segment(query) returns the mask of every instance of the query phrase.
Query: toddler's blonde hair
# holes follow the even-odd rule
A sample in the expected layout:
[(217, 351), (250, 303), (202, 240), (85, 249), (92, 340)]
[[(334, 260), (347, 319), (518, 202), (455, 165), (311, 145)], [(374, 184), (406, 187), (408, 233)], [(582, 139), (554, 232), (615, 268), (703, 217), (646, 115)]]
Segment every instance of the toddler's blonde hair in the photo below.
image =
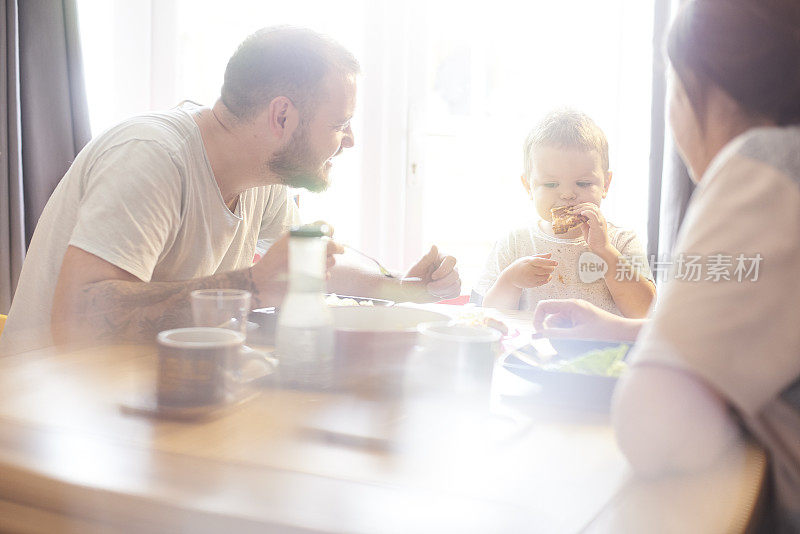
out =
[(608, 142), (604, 133), (588, 115), (570, 108), (562, 108), (550, 112), (536, 125), (526, 138), (524, 145), (524, 164), (525, 176), (529, 181), (532, 174), (534, 165), (534, 149), (546, 146), (552, 146), (558, 148), (573, 149), (596, 150), (600, 157), (603, 171), (608, 173), (609, 167)]

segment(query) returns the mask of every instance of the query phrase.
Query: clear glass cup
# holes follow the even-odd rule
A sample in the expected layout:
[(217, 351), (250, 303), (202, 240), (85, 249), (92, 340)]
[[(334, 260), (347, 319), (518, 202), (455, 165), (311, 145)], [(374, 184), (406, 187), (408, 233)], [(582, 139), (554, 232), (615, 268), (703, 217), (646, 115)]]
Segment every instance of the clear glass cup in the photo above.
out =
[(191, 291), (191, 304), (194, 326), (205, 326), (225, 328), (247, 334), (248, 315), (250, 311), (251, 293), (245, 290), (233, 289), (206, 289)]

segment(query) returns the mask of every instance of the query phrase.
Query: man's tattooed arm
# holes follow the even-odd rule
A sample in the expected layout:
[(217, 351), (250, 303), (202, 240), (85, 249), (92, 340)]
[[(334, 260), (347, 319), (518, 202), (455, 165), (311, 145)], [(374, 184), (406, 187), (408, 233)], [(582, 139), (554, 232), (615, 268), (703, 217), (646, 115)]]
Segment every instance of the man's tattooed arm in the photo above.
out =
[(190, 294), (192, 290), (218, 288), (243, 289), (252, 292), (251, 306), (255, 308), (279, 305), (285, 291), (288, 248), (288, 238), (284, 236), (276, 241), (265, 256), (250, 268), (190, 280), (167, 282), (144, 282), (129, 272), (77, 247), (69, 246), (64, 256), (53, 299), (51, 325), (54, 341), (59, 345), (129, 342), (153, 342), (157, 333), (170, 328), (192, 325)]
[(66, 320), (52, 322), (55, 340), (60, 343), (79, 343), (153, 342), (158, 331), (192, 325), (190, 294), (192, 290), (219, 288), (242, 289), (250, 291), (254, 297), (250, 305), (254, 308), (279, 304), (285, 285), (279, 281), (256, 284), (251, 268), (198, 279), (174, 282), (145, 282), (113, 279), (89, 283), (80, 288), (73, 315)]

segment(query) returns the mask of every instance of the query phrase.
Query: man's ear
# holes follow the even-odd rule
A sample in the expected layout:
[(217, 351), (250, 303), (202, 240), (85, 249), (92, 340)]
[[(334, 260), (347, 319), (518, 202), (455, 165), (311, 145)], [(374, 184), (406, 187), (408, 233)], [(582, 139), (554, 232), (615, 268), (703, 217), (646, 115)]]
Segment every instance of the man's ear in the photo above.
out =
[(276, 140), (290, 140), (293, 133), (299, 124), (299, 111), (288, 97), (282, 96), (277, 96), (269, 104), (266, 117), (268, 124), (268, 130)]
[(605, 199), (608, 193), (608, 192), (612, 178), (612, 170), (611, 172), (610, 170), (606, 172), (606, 175), (604, 183), (604, 191), (602, 197), (604, 199)]
[(520, 180), (528, 195), (531, 199), (533, 198), (533, 194), (529, 180), (528, 180), (524, 174), (520, 176)]

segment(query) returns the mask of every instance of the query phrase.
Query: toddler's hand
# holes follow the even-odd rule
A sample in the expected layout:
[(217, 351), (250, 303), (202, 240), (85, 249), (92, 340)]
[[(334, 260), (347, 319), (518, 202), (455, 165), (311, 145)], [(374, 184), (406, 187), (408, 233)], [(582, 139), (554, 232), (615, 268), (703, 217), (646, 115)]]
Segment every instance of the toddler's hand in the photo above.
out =
[(551, 280), (553, 271), (558, 264), (557, 261), (550, 259), (550, 253), (523, 257), (518, 259), (506, 268), (503, 274), (511, 284), (518, 288), (523, 289), (537, 287), (547, 283)]
[(583, 203), (577, 205), (573, 211), (588, 218), (588, 222), (581, 225), (583, 236), (591, 251), (601, 256), (610, 249), (611, 245), (608, 233), (608, 227), (607, 222), (599, 207), (592, 203)]

